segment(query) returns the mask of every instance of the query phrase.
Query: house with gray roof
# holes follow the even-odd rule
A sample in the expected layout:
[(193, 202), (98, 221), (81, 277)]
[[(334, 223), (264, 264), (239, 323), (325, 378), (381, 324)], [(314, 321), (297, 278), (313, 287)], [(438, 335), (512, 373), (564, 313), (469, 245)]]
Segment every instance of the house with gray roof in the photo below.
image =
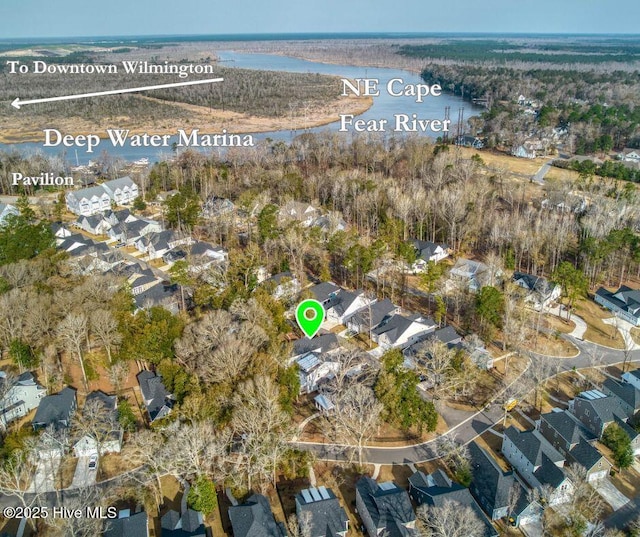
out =
[(32, 410), (38, 407), (42, 400), (46, 395), (46, 389), (37, 383), (34, 376), (31, 372), (25, 372), (21, 374), (16, 378), (8, 378), (5, 372), (0, 371), (0, 391), (3, 395), (0, 398), (0, 429), (6, 428), (9, 423), (14, 420), (25, 416)]
[(515, 486), (515, 480), (513, 472), (504, 472), (492, 456), (474, 442), (471, 442), (468, 447), (471, 460), (472, 481), (470, 487), (471, 493), (489, 516), (491, 520), (497, 520), (505, 517), (509, 514), (511, 489)]
[(449, 256), (449, 246), (443, 243), (435, 243), (430, 241), (426, 241), (415, 239), (409, 241), (415, 249), (417, 258), (410, 268), (411, 272), (416, 273), (425, 271), (429, 262), (438, 262)]
[(625, 382), (619, 382), (611, 378), (607, 378), (602, 385), (602, 392), (607, 395), (617, 398), (626, 414), (629, 419), (634, 418), (640, 411), (640, 390), (638, 389), (632, 384)]
[(430, 318), (419, 316), (407, 316), (396, 314), (380, 323), (376, 328), (371, 331), (372, 340), (385, 350), (393, 348), (405, 348), (422, 339), (425, 335), (435, 331), (436, 325)]
[(305, 354), (312, 352), (320, 354), (325, 354), (339, 350), (340, 346), (336, 333), (328, 333), (317, 335), (310, 339), (305, 337), (294, 341), (291, 361), (293, 361)]
[[(100, 429), (96, 426), (95, 431), (99, 433), (99, 437), (88, 433), (82, 436), (73, 446), (73, 450), (76, 457), (85, 457), (100, 453), (100, 455), (108, 453), (119, 453), (122, 445), (123, 432), (118, 421), (117, 399), (116, 395), (108, 395), (98, 389), (88, 394), (82, 412), (82, 416), (90, 416), (90, 419), (101, 418)], [(96, 411), (101, 413), (96, 415)]]
[(361, 309), (348, 318), (345, 323), (348, 329), (356, 333), (363, 333), (367, 334), (382, 323), (386, 319), (400, 312), (400, 308), (395, 305), (388, 299), (384, 299), (373, 303), (366, 307)]
[(104, 190), (117, 205), (127, 205), (132, 203), (137, 198), (139, 194), (137, 185), (128, 175), (111, 181), (107, 181), (101, 185)]
[(162, 381), (162, 377), (151, 371), (143, 370), (137, 376), (144, 403), (150, 418), (150, 422), (160, 419), (169, 414), (173, 405), (173, 396), (169, 394)]
[(8, 216), (12, 215), (16, 216), (19, 215), (19, 210), (14, 206), (10, 204), (7, 204), (0, 202), (0, 227), (4, 224)]
[(609, 461), (591, 444), (597, 440), (596, 435), (585, 427), (577, 418), (567, 411), (560, 412), (550, 412), (542, 415), (537, 423), (537, 428), (545, 439), (556, 449), (566, 457), (568, 464), (578, 464), (585, 469), (587, 482), (594, 482), (606, 478), (611, 468)]
[(66, 204), (68, 210), (77, 215), (90, 216), (110, 209), (112, 199), (109, 193), (104, 189), (102, 185), (97, 185), (73, 191), (68, 191), (65, 196)]
[(501, 277), (502, 273), (498, 270), (492, 270), (485, 264), (478, 261), (462, 258), (458, 258), (454, 266), (450, 272), (450, 277), (457, 280), (467, 287), (472, 292), (476, 292), (486, 285), (496, 285)]
[(322, 282), (312, 286), (308, 289), (313, 296), (313, 298), (321, 303), (326, 308), (336, 297), (341, 291), (340, 287), (331, 282)]
[(326, 308), (326, 321), (337, 324), (345, 324), (346, 319), (354, 314), (361, 309), (365, 309), (376, 300), (367, 296), (363, 290), (350, 291), (342, 290), (336, 297), (327, 304)]
[(556, 450), (537, 430), (521, 431), (511, 425), (504, 433), (502, 451), (505, 457), (531, 487), (541, 490), (548, 486), (551, 492), (547, 502), (551, 505), (555, 505), (568, 502), (572, 497), (574, 489), (573, 485), (564, 472), (565, 457)]
[(155, 306), (159, 306), (174, 314), (179, 312), (181, 302), (181, 298), (178, 284), (170, 284), (165, 281), (160, 281), (150, 286), (138, 293), (134, 295), (134, 302), (136, 307), (136, 311), (143, 309), (148, 309)]
[(598, 390), (589, 390), (582, 393), (569, 402), (569, 409), (584, 426), (596, 436), (600, 438), (607, 426), (619, 420), (626, 422), (628, 418), (626, 413), (623, 408), (621, 403), (617, 397), (608, 396)]
[(41, 400), (33, 420), (32, 425), (35, 430), (46, 428), (50, 426), (57, 430), (70, 428), (71, 419), (77, 407), (76, 389), (70, 387), (66, 387), (58, 393), (45, 396)]
[(105, 524), (105, 528), (103, 533), (103, 537), (149, 537), (149, 533), (148, 516), (146, 512), (141, 511), (132, 515), (129, 509), (125, 509), (118, 512), (118, 518), (107, 520)]
[(602, 287), (597, 290), (594, 296), (595, 302), (611, 311), (617, 316), (629, 322), (635, 326), (640, 326), (640, 290), (623, 285), (616, 291), (612, 292)]
[(530, 304), (539, 311), (548, 307), (555, 301), (558, 300), (561, 294), (561, 287), (543, 277), (516, 271), (512, 277), (513, 282), (515, 283), (526, 291), (525, 297), (525, 301)]
[(356, 507), (369, 537), (376, 537), (382, 534), (388, 535), (388, 537), (410, 537), (419, 535), (415, 527), (416, 517), (407, 491), (399, 487), (393, 482), (378, 483), (368, 476), (363, 476), (356, 483)]
[(640, 369), (636, 369), (631, 371), (628, 371), (622, 374), (622, 381), (630, 384), (634, 386), (635, 388), (640, 390)]
[(349, 527), (349, 518), (332, 490), (321, 486), (302, 490), (295, 496), (296, 514), (302, 534), (309, 537), (346, 537)]
[(439, 469), (428, 475), (421, 471), (417, 471), (409, 477), (409, 495), (418, 506), (424, 504), (436, 507), (442, 507), (448, 502), (453, 502), (463, 507), (470, 507), (482, 522), (485, 529), (484, 533), (472, 537), (498, 537), (498, 533), (490, 521), (470, 493), (469, 489), (451, 480), (443, 470)]
[(161, 517), (161, 537), (207, 537), (207, 532), (204, 523), (203, 513), (191, 509), (184, 509), (182, 514), (174, 510), (170, 510)]
[(228, 511), (229, 516), (233, 530), (233, 537), (287, 537), (287, 533), (286, 528), (283, 522), (276, 522), (268, 500), (264, 495), (258, 494), (253, 494), (243, 503), (239, 505), (231, 506)]
[(85, 231), (94, 235), (106, 235), (109, 229), (111, 229), (112, 225), (105, 217), (103, 213), (99, 213), (89, 216), (79, 216), (75, 223), (76, 226)]

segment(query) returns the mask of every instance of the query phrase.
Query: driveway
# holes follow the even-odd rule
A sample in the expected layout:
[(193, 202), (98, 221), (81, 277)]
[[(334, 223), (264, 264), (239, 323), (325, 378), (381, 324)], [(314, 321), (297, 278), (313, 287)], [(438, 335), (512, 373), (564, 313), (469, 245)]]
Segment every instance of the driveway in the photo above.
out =
[(33, 479), (28, 489), (31, 492), (38, 492), (38, 493), (54, 491), (56, 490), (56, 478), (61, 462), (61, 457), (57, 456), (52, 456), (54, 457), (43, 459), (39, 459), (34, 474)]
[(640, 349), (640, 345), (636, 344), (630, 332), (634, 325), (623, 319), (616, 317), (612, 317), (607, 319), (603, 319), (603, 322), (617, 328), (623, 338), (627, 349), (634, 350)]
[(617, 489), (609, 479), (604, 479), (593, 484), (596, 490), (609, 505), (616, 511), (625, 506), (630, 500)]
[(525, 536), (530, 537), (539, 537), (544, 534), (541, 521), (540, 519), (536, 519), (538, 520), (531, 521), (525, 524), (520, 524), (519, 528)]
[(70, 488), (83, 488), (95, 484), (97, 470), (89, 470), (88, 466), (89, 460), (89, 456), (85, 457), (78, 457), (77, 464), (72, 483)]

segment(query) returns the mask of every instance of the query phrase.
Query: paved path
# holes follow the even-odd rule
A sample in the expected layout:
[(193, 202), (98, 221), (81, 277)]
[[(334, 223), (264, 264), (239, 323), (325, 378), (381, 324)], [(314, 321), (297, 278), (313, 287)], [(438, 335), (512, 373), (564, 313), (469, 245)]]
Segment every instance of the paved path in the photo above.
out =
[(634, 350), (640, 349), (640, 345), (637, 344), (633, 338), (630, 332), (634, 325), (624, 320), (617, 317), (612, 317), (608, 319), (604, 319), (603, 322), (609, 325), (615, 326), (620, 333), (625, 343), (626, 348)]
[(597, 482), (594, 487), (600, 496), (616, 511), (625, 506), (630, 500), (616, 488), (612, 482), (607, 478)]
[(544, 184), (544, 178), (546, 174), (549, 170), (554, 159), (550, 159), (542, 165), (540, 169), (532, 177), (532, 181), (540, 184)]
[[(575, 314), (572, 314), (570, 320), (574, 322), (575, 328), (569, 335), (581, 340), (584, 339), (584, 335), (587, 329), (587, 324), (582, 318)], [(562, 318), (566, 318), (566, 311), (559, 306), (554, 307), (556, 308), (551, 308), (546, 311), (548, 314), (552, 314), (558, 317), (562, 316)]]

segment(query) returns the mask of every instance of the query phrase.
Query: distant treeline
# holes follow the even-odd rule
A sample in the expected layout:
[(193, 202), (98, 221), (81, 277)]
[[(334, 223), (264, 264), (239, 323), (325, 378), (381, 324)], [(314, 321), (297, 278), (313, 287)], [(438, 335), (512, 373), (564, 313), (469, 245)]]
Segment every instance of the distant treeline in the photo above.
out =
[(597, 164), (590, 160), (578, 161), (554, 160), (553, 165), (560, 168), (575, 170), (581, 174), (587, 176), (594, 175), (639, 183), (640, 181), (640, 170), (630, 168), (623, 163), (609, 160), (601, 164)]
[(505, 63), (514, 61), (531, 62), (542, 62), (560, 64), (583, 63), (588, 64), (612, 62), (635, 62), (640, 61), (640, 44), (633, 42), (611, 42), (582, 44), (578, 43), (566, 44), (539, 44), (534, 42), (523, 45), (501, 40), (470, 40), (458, 41), (454, 40), (449, 42), (420, 45), (405, 45), (400, 48), (399, 53), (405, 56), (412, 57), (474, 62), (479, 61)]

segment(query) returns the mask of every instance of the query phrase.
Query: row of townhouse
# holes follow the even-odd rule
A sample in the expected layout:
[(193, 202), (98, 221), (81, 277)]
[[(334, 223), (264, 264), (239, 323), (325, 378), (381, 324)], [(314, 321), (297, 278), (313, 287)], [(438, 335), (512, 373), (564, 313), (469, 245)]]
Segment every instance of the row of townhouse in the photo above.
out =
[(132, 203), (139, 196), (139, 190), (137, 184), (128, 176), (108, 181), (98, 185), (78, 190), (68, 191), (65, 196), (67, 208), (69, 211), (77, 215), (90, 216), (111, 209), (112, 205), (127, 205)]

